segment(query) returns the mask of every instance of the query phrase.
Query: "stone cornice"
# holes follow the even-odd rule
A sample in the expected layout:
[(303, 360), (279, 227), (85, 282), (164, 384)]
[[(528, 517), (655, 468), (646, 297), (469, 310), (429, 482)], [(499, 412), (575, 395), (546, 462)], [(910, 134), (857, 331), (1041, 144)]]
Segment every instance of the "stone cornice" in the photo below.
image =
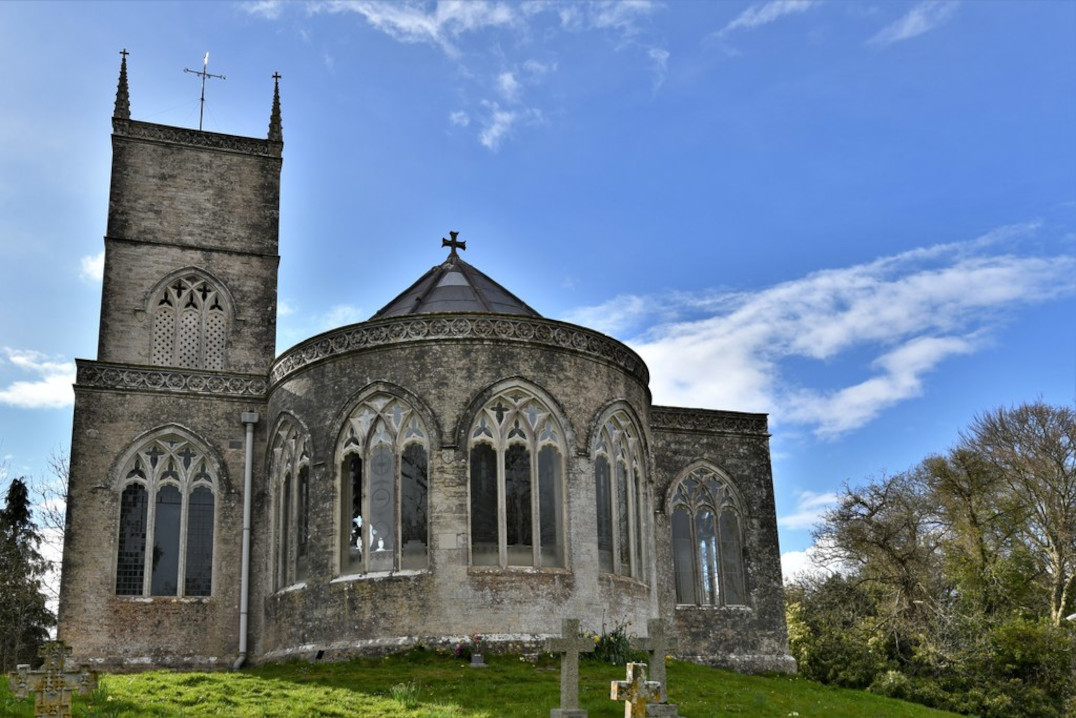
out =
[(318, 361), (358, 350), (421, 342), (444, 340), (499, 341), (541, 346), (589, 355), (619, 367), (636, 378), (645, 386), (649, 384), (649, 372), (641, 357), (622, 343), (600, 333), (574, 325), (551, 320), (510, 315), (460, 314), (429, 314), (366, 322), (337, 329), (312, 338), (287, 351), (278, 358), (270, 372), (270, 384), (275, 385), (292, 373)]
[(654, 406), (650, 412), (650, 423), (655, 430), (692, 431), (711, 433), (750, 434), (769, 437), (767, 415), (737, 412)]
[(263, 398), (268, 383), (263, 375), (224, 373), (164, 367), (150, 367), (122, 364), (114, 364), (85, 360), (77, 360), (76, 388), (194, 394), (251, 398)]
[(282, 157), (283, 143), (262, 139), (223, 134), (137, 121), (113, 118), (114, 133), (119, 136), (211, 149), (231, 151), (244, 154), (271, 157)]

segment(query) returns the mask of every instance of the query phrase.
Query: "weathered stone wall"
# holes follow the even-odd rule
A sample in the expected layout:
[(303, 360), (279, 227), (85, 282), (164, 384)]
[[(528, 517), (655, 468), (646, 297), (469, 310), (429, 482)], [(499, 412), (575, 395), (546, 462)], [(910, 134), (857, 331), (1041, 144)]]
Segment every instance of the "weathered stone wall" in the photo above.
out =
[[(666, 568), (664, 578), (658, 582), (658, 601), (662, 616), (674, 616), (679, 642), (677, 654), (683, 657), (750, 672), (765, 671), (795, 672), (795, 663), (788, 653), (780, 556), (765, 415), (659, 407), (654, 407), (651, 415), (654, 435), (653, 455), (655, 488), (661, 501), (656, 518), (657, 564)], [(674, 483), (688, 467), (703, 460), (725, 472), (742, 502), (743, 559), (748, 600), (741, 606), (688, 606), (676, 604), (670, 518), (666, 505)]]
[[(76, 660), (110, 667), (219, 665), (233, 661), (237, 652), (244, 451), (243, 411), (265, 411), (266, 374), (275, 354), (279, 185), (282, 143), (114, 119), (113, 158), (99, 342), (97, 362), (79, 361), (72, 436), (68, 518), (60, 596), (59, 636), (73, 647)], [(220, 465), (214, 484), (215, 500), (212, 593), (206, 598), (116, 596), (121, 457), (149, 432), (168, 426), (180, 427), (198, 440)], [(223, 372), (150, 366), (154, 308), (148, 306), (153, 289), (192, 266), (212, 276), (220, 284), (233, 311), (228, 321)], [(259, 443), (257, 457), (266, 453)]]
[(276, 298), (280, 160), (279, 143), (198, 132), (131, 121), (118, 123), (113, 138), (113, 158), (98, 357), (102, 361), (149, 365), (152, 328), (152, 307), (147, 306), (154, 288), (176, 271), (189, 267), (200, 267), (222, 283), (233, 300), (235, 313), (228, 343), (226, 371), (265, 372), (275, 353)]
[[(275, 552), (270, 534), (258, 531), (255, 565), (261, 618), (254, 638), (256, 656), (269, 659), (327, 651), (331, 655), (380, 650), (403, 643), (432, 643), (477, 632), (497, 641), (512, 642), (559, 633), (562, 617), (579, 617), (588, 631), (623, 622), (642, 629), (655, 609), (650, 586), (634, 579), (598, 573), (594, 479), (589, 443), (594, 422), (612, 400), (626, 401), (645, 422), (650, 394), (639, 376), (586, 341), (565, 339), (563, 347), (553, 337), (557, 329), (603, 341), (638, 359), (621, 345), (580, 328), (542, 320), (505, 320), (498, 338), (473, 336), (490, 317), (471, 317), (473, 334), (452, 339), (424, 339), (412, 320), (376, 322), (392, 340), (371, 348), (329, 350), (316, 359), (309, 345), (334, 341), (322, 337), (287, 352), (275, 365), (296, 366), (271, 388), (266, 430), (286, 411), (310, 431), (312, 456), (310, 566), (306, 581), (275, 593), (270, 582)], [(476, 412), (502, 381), (520, 379), (551, 396), (566, 435), (565, 470), (567, 566), (563, 569), (469, 567), (468, 453), (467, 434)], [(335, 568), (338, 473), (336, 450), (344, 419), (359, 393), (373, 383), (399, 387), (418, 400), (432, 422), (430, 429), (430, 513), (431, 558), (429, 571), (340, 579)], [(270, 526), (272, 500), (264, 483), (257, 496), (258, 526)], [(551, 329), (548, 341), (520, 340), (519, 325)], [(292, 361), (305, 352), (310, 362)]]
[[(256, 398), (241, 396), (118, 390), (77, 385), (73, 428), (71, 474), (60, 603), (58, 636), (72, 646), (76, 660), (109, 667), (166, 666), (206, 666), (230, 664), (237, 652), (244, 429), (239, 417), (242, 411), (264, 409)], [(153, 429), (175, 425), (200, 438), (221, 468), (215, 479), (215, 514), (212, 595), (205, 598), (115, 596), (116, 568), (120, 509), (121, 457), (141, 436)]]

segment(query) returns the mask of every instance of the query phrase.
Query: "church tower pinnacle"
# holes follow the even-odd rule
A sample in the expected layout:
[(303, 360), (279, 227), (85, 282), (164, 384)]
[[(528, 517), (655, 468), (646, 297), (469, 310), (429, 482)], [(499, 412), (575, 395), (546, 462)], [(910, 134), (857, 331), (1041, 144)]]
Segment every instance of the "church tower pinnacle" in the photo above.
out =
[(130, 120), (130, 106), (127, 73), (126, 58), (129, 53), (125, 48), (120, 53), (122, 57), (113, 118), (115, 119), (126, 120)]
[(279, 81), (282, 76), (277, 72), (273, 73), (274, 85), (274, 92), (268, 134), (268, 140), (272, 142), (283, 142), (280, 101), (279, 88)]

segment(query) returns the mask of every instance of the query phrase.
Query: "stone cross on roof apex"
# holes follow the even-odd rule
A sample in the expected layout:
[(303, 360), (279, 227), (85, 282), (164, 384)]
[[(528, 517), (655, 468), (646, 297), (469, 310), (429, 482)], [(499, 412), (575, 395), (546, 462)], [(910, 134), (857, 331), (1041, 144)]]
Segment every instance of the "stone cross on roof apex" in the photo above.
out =
[(451, 239), (442, 238), (442, 247), (446, 246), (451, 248), (450, 257), (454, 257), (458, 256), (457, 249), (466, 250), (466, 241), (457, 241), (458, 231), (450, 231), (450, 235)]

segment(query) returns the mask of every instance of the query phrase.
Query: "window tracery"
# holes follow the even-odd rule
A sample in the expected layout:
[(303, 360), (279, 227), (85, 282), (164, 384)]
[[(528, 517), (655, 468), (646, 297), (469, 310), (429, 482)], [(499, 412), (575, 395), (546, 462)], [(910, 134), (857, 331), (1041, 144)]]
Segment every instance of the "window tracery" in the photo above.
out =
[(213, 551), (215, 518), (215, 468), (203, 449), (177, 433), (167, 433), (148, 441), (135, 451), (121, 470), (120, 493), (120, 513), (116, 573), (116, 594), (139, 596), (210, 596), (212, 591)]
[(272, 464), (271, 473), (275, 496), (274, 522), (276, 527), (275, 556), (276, 587), (281, 588), (306, 578), (309, 558), (310, 464), (309, 437), (296, 422), (286, 418), (277, 427), (272, 444), (271, 460)]
[(215, 370), (224, 369), (227, 329), (230, 313), (224, 293), (210, 281), (196, 274), (189, 274), (169, 282), (161, 289), (152, 303), (153, 325), (151, 364), (158, 365)]
[(360, 402), (347, 419), (338, 451), (340, 499), (339, 568), (342, 574), (426, 569), (428, 563), (429, 540), (428, 489), (428, 432), (419, 415), (409, 403), (384, 391), (377, 391)]
[(474, 566), (501, 566), (565, 567), (563, 471), (563, 431), (550, 409), (536, 397), (520, 389), (513, 389), (497, 395), (478, 412), (469, 433), (471, 561)]
[(742, 553), (741, 512), (738, 501), (727, 479), (715, 471), (703, 466), (693, 470), (677, 484), (670, 503), (671, 514), (674, 567), (677, 602), (681, 604), (710, 605), (734, 605), (747, 603)]
[(644, 537), (649, 530), (649, 514), (645, 478), (645, 459), (638, 429), (634, 421), (623, 410), (616, 410), (604, 421), (596, 437), (593, 451), (594, 463), (599, 570), (645, 580), (647, 560)]

